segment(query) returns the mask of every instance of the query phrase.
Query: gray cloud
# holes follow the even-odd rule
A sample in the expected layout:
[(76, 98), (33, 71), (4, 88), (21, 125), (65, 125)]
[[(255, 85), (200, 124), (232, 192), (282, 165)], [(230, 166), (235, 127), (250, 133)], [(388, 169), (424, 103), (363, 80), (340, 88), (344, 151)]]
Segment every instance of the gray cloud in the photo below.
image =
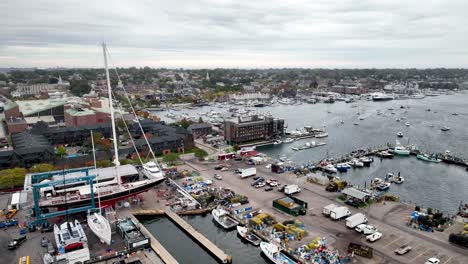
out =
[(278, 0), (262, 1), (220, 0), (154, 1), (80, 1), (8, 0), (0, 3), (0, 67), (15, 66), (36, 66), (41, 67), (58, 66), (101, 67), (99, 43), (104, 41), (108, 43), (114, 59), (119, 66), (186, 67), (420, 67), (468, 67), (468, 56), (466, 45), (468, 38), (467, 17), (464, 13), (468, 4), (463, 0), (415, 1), (391, 0), (346, 0), (282, 1)]

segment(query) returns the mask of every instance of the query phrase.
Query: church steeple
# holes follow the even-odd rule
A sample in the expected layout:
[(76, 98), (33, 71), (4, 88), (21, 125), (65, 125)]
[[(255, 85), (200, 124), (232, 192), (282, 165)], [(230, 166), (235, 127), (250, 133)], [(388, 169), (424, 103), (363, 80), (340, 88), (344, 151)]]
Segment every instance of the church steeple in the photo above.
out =
[(206, 80), (209, 81), (210, 81), (209, 73), (207, 71), (206, 76)]

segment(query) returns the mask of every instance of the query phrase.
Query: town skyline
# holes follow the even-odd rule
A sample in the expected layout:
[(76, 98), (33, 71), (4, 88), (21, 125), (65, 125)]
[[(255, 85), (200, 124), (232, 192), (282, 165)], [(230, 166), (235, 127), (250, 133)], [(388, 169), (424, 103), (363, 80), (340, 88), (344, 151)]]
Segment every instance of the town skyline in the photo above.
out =
[(279, 1), (250, 2), (198, 0), (187, 3), (175, 1), (170, 3), (158, 2), (136, 3), (124, 1), (117, 3), (102, 1), (98, 3), (80, 1), (63, 3), (43, 1), (18, 1), (0, 4), (0, 67), (37, 67), (102, 68), (100, 45), (103, 41), (108, 43), (111, 59), (119, 67), (188, 68), (241, 68), (252, 69), (285, 68), (468, 68), (468, 54), (463, 44), (467, 42), (468, 34), (467, 29), (459, 26), (468, 23), (463, 11), (464, 1), (454, 0), (428, 3), (421, 1), (409, 3), (401, 1), (340, 1), (335, 3), (327, 1), (297, 1), (286, 4)]

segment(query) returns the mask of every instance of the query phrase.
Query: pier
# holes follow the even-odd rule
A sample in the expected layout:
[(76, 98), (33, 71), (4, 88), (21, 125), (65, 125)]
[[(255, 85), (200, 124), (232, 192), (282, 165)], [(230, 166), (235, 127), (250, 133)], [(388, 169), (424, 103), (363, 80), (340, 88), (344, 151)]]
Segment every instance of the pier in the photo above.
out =
[(168, 218), (181, 228), (182, 228), (185, 233), (192, 237), (196, 242), (207, 250), (211, 254), (221, 263), (232, 263), (232, 257), (224, 252), (208, 239), (196, 230), (184, 220), (175, 213), (169, 210), (165, 210), (165, 213)]
[(177, 264), (178, 262), (160, 243), (135, 217), (131, 214), (128, 214), (129, 218), (130, 216), (133, 222), (137, 225), (140, 230), (146, 237), (150, 238), (150, 243), (151, 247), (153, 250), (160, 258), (163, 262), (169, 264), (173, 264), (171, 263)]

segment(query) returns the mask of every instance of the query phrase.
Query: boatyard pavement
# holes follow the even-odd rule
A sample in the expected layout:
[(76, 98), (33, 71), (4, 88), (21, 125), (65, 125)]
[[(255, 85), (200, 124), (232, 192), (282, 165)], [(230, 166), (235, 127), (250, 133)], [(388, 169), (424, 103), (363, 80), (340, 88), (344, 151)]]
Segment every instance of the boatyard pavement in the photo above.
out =
[[(346, 228), (344, 221), (334, 221), (321, 215), (322, 207), (332, 203), (338, 204), (343, 202), (336, 199), (338, 194), (324, 191), (324, 187), (307, 182), (305, 177), (298, 178), (292, 174), (278, 174), (274, 173), (260, 164), (257, 168), (257, 175), (267, 178), (277, 179), (283, 184), (297, 184), (302, 188), (302, 192), (294, 196), (309, 203), (308, 214), (297, 218), (304, 223), (309, 234), (304, 243), (318, 236), (325, 237), (336, 248), (343, 252), (351, 242), (367, 245), (374, 249), (374, 259), (370, 260), (358, 257), (360, 263), (424, 263), (429, 257), (435, 257), (441, 260), (441, 264), (457, 264), (467, 263), (468, 250), (450, 244), (447, 240), (447, 231), (442, 233), (431, 233), (415, 230), (405, 225), (406, 216), (411, 212), (411, 206), (394, 203), (376, 204), (369, 208), (360, 209), (350, 208), (353, 213), (362, 212), (368, 215), (369, 224), (376, 226), (383, 235), (382, 239), (373, 243), (368, 243), (364, 236), (351, 229)], [(272, 200), (285, 196), (276, 190), (266, 193), (263, 188), (257, 189), (249, 185), (253, 182), (251, 178), (243, 179), (233, 173), (236, 168), (245, 168), (250, 166), (240, 162), (230, 161), (226, 164), (231, 168), (227, 171), (213, 170), (217, 163), (203, 163), (193, 162), (188, 164), (191, 170), (198, 170), (203, 177), (211, 179), (218, 185), (229, 188), (237, 193), (247, 195), (251, 204), (254, 208), (261, 209), (271, 214), (281, 221), (292, 218), (290, 216), (273, 208)], [(412, 251), (403, 256), (396, 256), (393, 251), (404, 244), (414, 247)], [(223, 175), (223, 180), (219, 181), (213, 178), (214, 172)]]

